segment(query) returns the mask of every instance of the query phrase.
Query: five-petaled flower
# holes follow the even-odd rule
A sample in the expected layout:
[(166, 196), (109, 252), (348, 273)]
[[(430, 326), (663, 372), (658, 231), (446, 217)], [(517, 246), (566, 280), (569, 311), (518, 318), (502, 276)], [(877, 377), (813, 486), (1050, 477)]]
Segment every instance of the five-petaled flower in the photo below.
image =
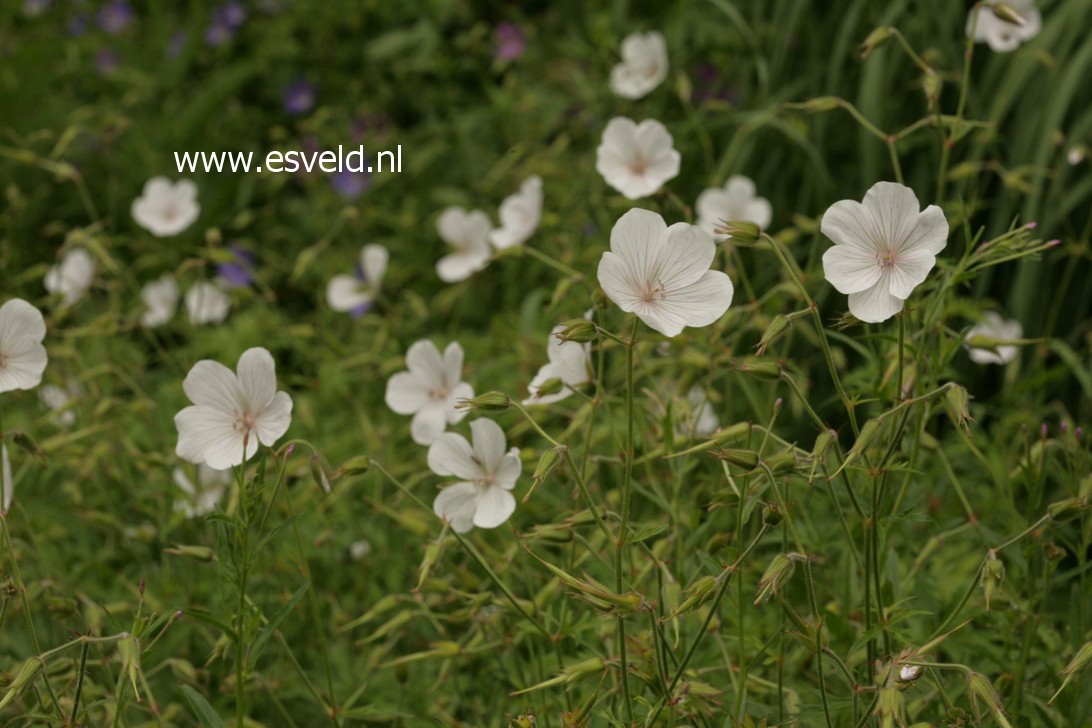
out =
[(509, 196), (502, 202), (499, 212), (501, 227), (490, 232), (489, 240), (495, 248), (499, 250), (522, 244), (535, 232), (540, 223), (543, 203), (542, 180), (537, 176), (531, 176), (522, 183), (519, 191)]
[(199, 281), (190, 287), (185, 296), (185, 305), (190, 323), (196, 325), (222, 322), (226, 317), (230, 309), (230, 298), (217, 283), (206, 281)]
[(847, 294), (850, 312), (859, 320), (871, 323), (882, 322), (901, 311), (905, 301), (916, 286), (923, 282), (936, 262), (935, 256), (946, 246), (949, 228), (941, 208), (931, 205), (921, 212), (917, 198), (910, 188), (896, 183), (878, 182), (869, 189), (862, 203), (843, 199), (827, 209), (821, 221), (821, 231), (836, 244), (823, 254), (824, 277), (840, 292)]
[(652, 91), (666, 78), (668, 70), (668, 59), (666, 45), (663, 35), (655, 31), (651, 31), (644, 33), (632, 33), (623, 40), (621, 51), (622, 60), (612, 70), (610, 81), (612, 91), (618, 96), (629, 99), (639, 99)]
[[(575, 389), (590, 382), (590, 344), (573, 341), (560, 341), (557, 335), (566, 329), (566, 325), (558, 325), (553, 328), (550, 334), (547, 347), (548, 362), (541, 367), (528, 386), (529, 398), (523, 401), (524, 405), (540, 404), (550, 404), (564, 399), (573, 393)], [(561, 385), (558, 391), (550, 393), (539, 393), (542, 386), (552, 380), (559, 380)]]
[(504, 523), (514, 511), (516, 503), (511, 492), (522, 470), (518, 447), (507, 451), (504, 431), (492, 420), (478, 419), (470, 423), (473, 446), (461, 434), (445, 432), (430, 446), (427, 457), (429, 468), (438, 475), (458, 477), (460, 481), (443, 489), (436, 498), (432, 507), (436, 515), (448, 522), (456, 532), (465, 533), (475, 526), (482, 528), (494, 528)]
[(388, 265), (389, 253), (384, 246), (377, 244), (370, 244), (363, 246), (355, 275), (343, 274), (336, 275), (329, 281), (326, 292), (327, 301), (331, 308), (340, 312), (350, 312), (356, 315), (362, 314), (370, 308), (379, 293), (380, 287)]
[(173, 276), (168, 273), (153, 281), (146, 283), (142, 289), (141, 296), (145, 309), (140, 319), (142, 327), (153, 328), (165, 324), (174, 316), (180, 296), (179, 287)]
[(246, 350), (239, 358), (236, 373), (214, 360), (201, 360), (194, 365), (183, 382), (183, 389), (193, 404), (180, 411), (174, 418), (179, 434), (176, 452), (179, 457), (196, 464), (204, 463), (212, 468), (222, 470), (240, 464), (249, 459), (257, 452), (259, 444), (271, 446), (287, 431), (291, 421), (292, 399), (286, 392), (278, 391), (273, 357), (267, 349), (258, 347)]
[(196, 486), (181, 466), (173, 469), (172, 478), (177, 486), (183, 491), (186, 497), (175, 500), (173, 507), (174, 511), (182, 513), (186, 518), (197, 518), (213, 512), (220, 501), (227, 486), (231, 480), (231, 471), (226, 469), (222, 470), (213, 468), (202, 462), (196, 469)]
[(59, 294), (62, 298), (62, 305), (69, 306), (81, 299), (89, 289), (94, 279), (96, 268), (94, 260), (84, 248), (74, 248), (64, 255), (60, 263), (51, 267), (47, 272), (44, 281), (45, 289), (52, 294)]
[(188, 228), (197, 218), (200, 212), (200, 206), (197, 200), (197, 187), (191, 180), (181, 179), (173, 183), (167, 177), (153, 177), (147, 181), (140, 196), (133, 201), (130, 212), (137, 223), (157, 237), (166, 237), (176, 235)]
[(40, 383), (48, 360), (47, 354), (42, 342), (46, 333), (46, 326), (41, 312), (25, 300), (16, 298), (5, 302), (0, 308), (0, 392), (31, 389)]
[(446, 242), (455, 248), (455, 252), (441, 258), (436, 265), (437, 273), (441, 280), (447, 283), (457, 282), (469, 278), (472, 274), (485, 268), (489, 261), (492, 253), (488, 240), (492, 227), (488, 216), (480, 210), (467, 211), (460, 207), (453, 206), (445, 209), (438, 218), (437, 225), (438, 234)]
[(1013, 10), (1023, 20), (1023, 24), (1012, 22), (999, 16), (991, 6), (999, 3), (985, 2), (969, 11), (966, 26), (966, 32), (969, 37), (973, 33), (975, 42), (986, 42), (994, 52), (1004, 53), (1014, 51), (1025, 41), (1032, 39), (1040, 32), (1042, 25), (1042, 17), (1033, 0), (1007, 0), (1005, 5)]
[(662, 123), (654, 119), (646, 119), (638, 124), (626, 117), (615, 117), (606, 125), (597, 152), (596, 169), (608, 184), (629, 199), (636, 199), (656, 193), (664, 183), (678, 175), (682, 156), (673, 147), (673, 138)]
[(634, 313), (649, 326), (666, 336), (674, 337), (686, 327), (701, 327), (711, 324), (721, 317), (730, 305), (734, 289), (726, 273), (710, 269), (716, 253), (716, 244), (710, 235), (695, 225), (677, 223), (669, 227), (657, 213), (633, 208), (618, 220), (611, 232), (610, 251), (603, 254), (598, 269), (599, 283), (610, 299), (623, 310)]
[(443, 433), (447, 425), (461, 422), (467, 411), (456, 407), (460, 400), (472, 398), (475, 393), (471, 385), (461, 381), (464, 352), (457, 342), (449, 343), (442, 356), (437, 347), (430, 340), (420, 340), (411, 345), (406, 355), (407, 371), (397, 373), (388, 380), (385, 399), (388, 406), (397, 414), (412, 415), (411, 434), (413, 441), (422, 445), (430, 445)]
[(972, 340), (976, 337), (983, 337), (1003, 341), (1023, 338), (1023, 325), (1017, 320), (1004, 320), (1001, 315), (993, 311), (988, 311), (984, 315), (982, 320), (971, 328), (967, 333), (964, 340), (968, 347), (970, 359), (975, 362), (981, 364), (994, 364), (1003, 365), (1015, 360), (1019, 350), (1018, 346), (1000, 344), (993, 348), (984, 348), (971, 345)]
[(723, 222), (750, 222), (765, 230), (771, 222), (772, 208), (767, 198), (757, 196), (754, 182), (744, 175), (732, 175), (723, 187), (708, 188), (701, 193), (697, 199), (695, 207), (699, 218), (698, 225), (713, 236), (717, 227)]

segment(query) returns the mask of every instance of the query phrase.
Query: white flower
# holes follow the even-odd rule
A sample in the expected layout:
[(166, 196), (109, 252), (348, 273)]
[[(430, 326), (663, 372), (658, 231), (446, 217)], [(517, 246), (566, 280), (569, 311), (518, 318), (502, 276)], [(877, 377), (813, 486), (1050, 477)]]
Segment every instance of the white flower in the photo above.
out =
[(730, 305), (734, 287), (725, 272), (709, 269), (715, 257), (716, 246), (711, 236), (695, 225), (680, 223), (667, 227), (660, 215), (643, 209), (631, 209), (618, 220), (611, 232), (610, 251), (603, 254), (598, 269), (599, 283), (610, 299), (623, 310), (634, 313), (650, 327), (669, 337), (677, 336), (686, 326), (699, 327), (709, 325), (721, 317)]
[(174, 418), (179, 434), (176, 452), (179, 457), (196, 464), (204, 463), (215, 469), (225, 469), (242, 463), (245, 442), (247, 460), (257, 452), (259, 443), (271, 447), (287, 430), (291, 421), (292, 399), (286, 392), (278, 392), (273, 358), (266, 348), (251, 348), (244, 352), (238, 361), (236, 374), (220, 363), (210, 360), (203, 360), (196, 363), (185, 378), (182, 389), (194, 404), (183, 409)]
[(673, 138), (661, 122), (649, 118), (638, 124), (626, 117), (615, 117), (609, 122), (604, 130), (601, 143), (597, 149), (596, 169), (609, 185), (629, 199), (637, 199), (657, 192), (665, 182), (678, 175), (681, 158), (679, 152), (673, 149)]
[(898, 674), (898, 680), (901, 682), (911, 682), (915, 680), (919, 677), (921, 671), (921, 667), (917, 665), (901, 665)]
[(621, 50), (622, 61), (612, 69), (610, 83), (612, 91), (618, 96), (629, 99), (638, 99), (646, 95), (654, 89), (666, 78), (668, 70), (668, 57), (664, 37), (659, 32), (652, 31), (644, 33), (632, 33), (623, 40)]
[(1034, 0), (1007, 0), (1006, 4), (1025, 19), (1025, 24), (1021, 25), (1003, 20), (994, 13), (989, 3), (984, 3), (978, 11), (976, 22), (974, 7), (969, 12), (966, 25), (967, 36), (974, 32), (975, 42), (986, 42), (994, 52), (1012, 52), (1023, 42), (1035, 37), (1040, 31), (1042, 24), (1041, 12), (1035, 7)]
[(72, 425), (76, 419), (76, 412), (68, 406), (75, 399), (82, 395), (82, 390), (76, 381), (69, 381), (64, 388), (51, 384), (43, 385), (39, 391), (39, 400), (54, 412), (53, 419), (65, 426)]
[(757, 197), (754, 182), (745, 176), (733, 174), (722, 188), (708, 188), (699, 195), (696, 202), (696, 209), (699, 217), (698, 225), (711, 235), (715, 235), (715, 230), (723, 221), (736, 222), (750, 222), (765, 230), (771, 223), (772, 209), (768, 199)]
[(185, 296), (185, 305), (190, 323), (196, 325), (222, 322), (226, 317), (230, 309), (230, 298), (219, 285), (206, 281), (199, 281), (190, 287)]
[(383, 245), (369, 244), (360, 249), (359, 268), (356, 275), (341, 274), (333, 277), (328, 284), (326, 292), (327, 301), (331, 308), (340, 312), (364, 311), (370, 306), (379, 293), (382, 280), (385, 274), (389, 259), (389, 252)]
[(878, 182), (867, 191), (862, 204), (852, 200), (840, 200), (826, 211), (821, 222), (821, 231), (836, 244), (823, 254), (824, 277), (840, 292), (848, 295), (849, 309), (855, 317), (864, 322), (875, 323), (884, 321), (902, 310), (904, 301), (916, 286), (924, 281), (936, 261), (935, 257), (946, 245), (949, 228), (941, 208), (931, 205), (921, 212), (916, 196), (910, 188), (896, 183)]
[(501, 227), (490, 232), (489, 240), (496, 249), (504, 249), (523, 243), (537, 230), (541, 219), (543, 200), (542, 182), (539, 176), (531, 176), (523, 182), (518, 192), (509, 196), (502, 202), (499, 212)]
[(41, 342), (45, 338), (46, 328), (42, 314), (36, 307), (21, 299), (11, 299), (0, 306), (0, 392), (31, 389), (39, 384), (48, 360), (46, 351)]
[(63, 295), (62, 304), (68, 306), (82, 298), (90, 287), (94, 277), (96, 268), (94, 260), (88, 252), (82, 248), (74, 248), (63, 257), (60, 263), (51, 267), (47, 272), (44, 283), (45, 287), (49, 293)]
[(349, 545), (349, 555), (354, 560), (358, 560), (366, 556), (371, 552), (372, 548), (371, 544), (366, 540), (361, 539), (353, 542)]
[(194, 518), (206, 515), (214, 511), (231, 479), (231, 471), (227, 469), (215, 469), (201, 462), (197, 467), (197, 486), (192, 482), (183, 468), (177, 467), (173, 470), (172, 477), (177, 486), (185, 493), (186, 497), (175, 501), (173, 507), (175, 511), (183, 513), (186, 518)]
[(443, 489), (436, 497), (433, 506), (435, 514), (449, 522), (453, 530), (460, 533), (468, 532), (474, 526), (481, 528), (494, 528), (505, 522), (514, 511), (516, 503), (511, 491), (521, 472), (518, 447), (505, 452), (506, 439), (503, 431), (493, 420), (478, 419), (470, 423), (473, 446), (461, 435), (454, 433), (444, 433), (430, 446), (427, 457), (429, 468), (438, 475), (458, 477), (461, 481)]
[(682, 424), (682, 430), (679, 434), (685, 437), (708, 437), (714, 434), (719, 428), (719, 421), (707, 394), (701, 387), (694, 386), (687, 393), (687, 401), (690, 406), (689, 415)]
[(492, 227), (489, 219), (485, 213), (479, 210), (467, 211), (460, 207), (453, 206), (445, 209), (441, 214), (437, 222), (438, 235), (446, 242), (455, 248), (454, 252), (440, 259), (436, 266), (438, 275), (443, 282), (450, 283), (465, 280), (474, 273), (485, 268), (492, 253), (488, 240)]
[(157, 237), (173, 236), (185, 230), (197, 219), (200, 211), (196, 185), (188, 179), (181, 179), (174, 183), (164, 177), (153, 177), (145, 183), (141, 196), (132, 201), (131, 214), (137, 223)]
[[(561, 342), (556, 335), (566, 328), (563, 324), (553, 327), (548, 339), (547, 352), (548, 363), (542, 366), (528, 386), (529, 398), (523, 401), (524, 405), (548, 404), (563, 400), (573, 393), (576, 388), (586, 384), (590, 381), (590, 344), (571, 341)], [(555, 379), (560, 380), (563, 386), (554, 394), (539, 394), (539, 390), (545, 382)]]
[(411, 434), (414, 442), (423, 445), (430, 445), (443, 433), (448, 424), (456, 424), (465, 417), (466, 411), (455, 408), (459, 400), (473, 398), (474, 391), (471, 385), (461, 381), (464, 352), (457, 342), (449, 343), (442, 356), (436, 346), (429, 340), (419, 340), (409, 347), (406, 356), (407, 371), (395, 374), (388, 380), (385, 398), (388, 406), (397, 414), (414, 415), (411, 425)]
[(14, 481), (11, 464), (6, 443), (0, 442), (0, 514), (4, 514), (9, 513), (14, 493)]
[(1023, 329), (1021, 323), (1017, 320), (1005, 320), (997, 312), (989, 311), (984, 314), (983, 319), (969, 330), (965, 338), (972, 361), (981, 364), (993, 364), (1004, 365), (1014, 360), (1018, 353), (1018, 347), (1014, 345), (998, 345), (996, 350), (972, 347), (968, 344), (976, 335), (1001, 340), (1021, 339), (1023, 335)]
[(147, 283), (142, 288), (141, 296), (145, 309), (141, 318), (141, 325), (147, 328), (153, 328), (165, 324), (174, 316), (180, 295), (178, 285), (171, 274), (165, 274), (158, 279)]

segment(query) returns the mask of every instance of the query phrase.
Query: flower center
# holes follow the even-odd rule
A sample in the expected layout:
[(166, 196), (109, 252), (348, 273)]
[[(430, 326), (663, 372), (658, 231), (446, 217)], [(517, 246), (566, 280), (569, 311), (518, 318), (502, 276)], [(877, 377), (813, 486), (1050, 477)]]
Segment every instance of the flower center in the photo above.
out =
[(666, 294), (662, 287), (658, 284), (653, 287), (645, 287), (640, 294), (640, 299), (644, 304), (649, 304), (659, 300), (663, 300), (666, 298)]
[(448, 395), (448, 391), (446, 387), (435, 387), (429, 390), (429, 394), (430, 398), (436, 400), (446, 400)]
[(174, 205), (168, 205), (163, 209), (162, 216), (165, 221), (170, 222), (174, 221), (178, 214), (176, 209)]
[(243, 434), (247, 434), (251, 432), (255, 424), (255, 419), (253, 415), (247, 412), (246, 412), (236, 414), (235, 429)]
[(638, 156), (631, 161), (629, 168), (632, 173), (637, 176), (643, 176), (647, 170), (648, 166), (648, 162)]
[(890, 251), (885, 251), (884, 253), (877, 255), (877, 262), (880, 267), (885, 270), (888, 270), (892, 268), (896, 265), (896, 257), (894, 253)]

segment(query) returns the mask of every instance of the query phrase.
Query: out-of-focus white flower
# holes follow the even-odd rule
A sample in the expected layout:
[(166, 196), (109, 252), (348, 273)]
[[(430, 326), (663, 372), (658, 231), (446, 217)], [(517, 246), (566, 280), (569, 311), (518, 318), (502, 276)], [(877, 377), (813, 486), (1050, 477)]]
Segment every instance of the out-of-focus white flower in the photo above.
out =
[(921, 671), (921, 667), (917, 665), (901, 665), (899, 669), (898, 678), (899, 682), (912, 682), (920, 676)]
[(185, 305), (190, 323), (194, 325), (199, 325), (222, 322), (226, 317), (230, 309), (231, 301), (227, 293), (216, 283), (205, 281), (199, 281), (191, 286), (185, 294)]
[(372, 549), (371, 544), (366, 540), (361, 539), (353, 542), (349, 546), (349, 555), (354, 560), (359, 560), (368, 555)]
[(1011, 340), (1023, 338), (1023, 329), (1021, 323), (1017, 320), (1005, 320), (997, 312), (989, 311), (983, 315), (983, 319), (969, 330), (965, 338), (970, 358), (975, 362), (981, 364), (993, 364), (1004, 365), (1014, 360), (1018, 353), (1018, 345), (998, 345), (995, 350), (991, 349), (972, 347), (969, 342), (975, 337), (980, 336), (1000, 340)]
[(1067, 163), (1071, 166), (1075, 166), (1081, 163), (1087, 155), (1087, 148), (1082, 145), (1078, 145), (1070, 148), (1066, 156)]
[(610, 251), (603, 254), (598, 269), (598, 281), (609, 298), (623, 310), (634, 313), (649, 326), (666, 336), (674, 337), (686, 327), (701, 327), (711, 324), (721, 317), (730, 305), (734, 290), (726, 273), (710, 269), (717, 248), (711, 236), (695, 225), (678, 223), (668, 227), (660, 215), (643, 209), (631, 209), (618, 220), (611, 232)]
[[(529, 397), (522, 402), (526, 405), (549, 404), (565, 399), (576, 389), (590, 382), (590, 343), (583, 343), (572, 341), (561, 342), (556, 336), (565, 329), (564, 324), (553, 327), (548, 338), (547, 351), (548, 363), (542, 366), (528, 386)], [(540, 394), (539, 390), (546, 382), (557, 379), (562, 385), (559, 391), (551, 394)]]
[(15, 298), (5, 302), (0, 308), (0, 392), (31, 389), (39, 384), (48, 361), (47, 351), (42, 344), (46, 331), (45, 322), (40, 311), (24, 300)]
[(96, 269), (95, 262), (89, 253), (83, 248), (74, 248), (65, 255), (59, 264), (53, 266), (47, 271), (44, 282), (45, 287), (49, 293), (61, 295), (63, 305), (68, 306), (81, 299), (86, 293), (92, 284)]
[(505, 198), (500, 207), (499, 214), (501, 227), (490, 232), (489, 240), (496, 249), (504, 249), (524, 243), (537, 229), (541, 219), (543, 200), (542, 182), (539, 176), (531, 176), (522, 183), (519, 191)]
[(179, 287), (173, 276), (169, 274), (165, 274), (159, 278), (144, 285), (141, 296), (145, 309), (141, 317), (141, 325), (147, 328), (152, 328), (160, 326), (168, 322), (174, 316), (180, 296)]
[(642, 33), (632, 33), (623, 40), (621, 48), (621, 61), (612, 70), (610, 81), (612, 91), (618, 96), (629, 99), (639, 99), (652, 91), (666, 78), (668, 70), (668, 58), (665, 40), (661, 33), (653, 31)]
[(388, 380), (385, 398), (388, 406), (397, 414), (412, 415), (411, 435), (415, 443), (429, 446), (443, 433), (447, 425), (459, 423), (466, 416), (466, 410), (455, 408), (459, 400), (472, 398), (475, 392), (470, 384), (461, 381), (464, 352), (457, 342), (449, 343), (442, 356), (437, 347), (430, 340), (419, 340), (409, 347), (406, 356), (407, 371), (397, 373)]
[(0, 442), (0, 514), (5, 514), (9, 512), (13, 500), (14, 490), (14, 479), (10, 460), (6, 443)]
[(384, 246), (377, 244), (367, 244), (361, 250), (358, 269), (355, 275), (342, 274), (333, 277), (328, 284), (326, 294), (328, 303), (332, 309), (342, 312), (357, 312), (362, 313), (370, 307), (379, 293), (382, 281), (386, 271), (389, 259), (389, 252)]
[(43, 385), (39, 391), (39, 400), (53, 411), (55, 420), (63, 426), (70, 426), (76, 421), (76, 412), (68, 406), (72, 401), (82, 395), (82, 390), (76, 381), (69, 381), (64, 388), (51, 384)]
[(867, 191), (862, 204), (852, 200), (842, 200), (829, 207), (821, 220), (821, 231), (836, 244), (824, 252), (823, 261), (825, 278), (840, 292), (848, 295), (849, 309), (856, 318), (869, 323), (882, 322), (899, 312), (915, 287), (924, 281), (936, 262), (936, 256), (946, 245), (949, 228), (941, 208), (931, 204), (922, 212), (913, 190), (898, 183), (878, 182)]
[(682, 156), (673, 147), (673, 138), (662, 123), (654, 119), (646, 119), (638, 124), (629, 118), (615, 117), (606, 125), (597, 152), (596, 169), (608, 184), (629, 199), (636, 199), (656, 193), (664, 183), (678, 175)]
[(438, 261), (436, 267), (438, 275), (442, 281), (449, 283), (465, 280), (488, 265), (492, 252), (488, 240), (492, 227), (488, 216), (480, 210), (467, 211), (460, 207), (453, 206), (445, 209), (441, 214), (437, 222), (438, 235), (450, 245), (455, 248), (455, 252), (449, 254)]
[(1004, 4), (1016, 12), (1025, 21), (1022, 25), (1000, 18), (990, 6), (998, 3), (984, 3), (978, 11), (976, 23), (974, 7), (969, 11), (966, 26), (966, 34), (974, 34), (975, 42), (986, 42), (994, 52), (1012, 52), (1023, 42), (1035, 37), (1041, 30), (1042, 20), (1040, 11), (1036, 8), (1034, 0), (1007, 0)]
[(689, 415), (683, 423), (680, 434), (685, 437), (708, 437), (714, 434), (719, 428), (719, 421), (707, 394), (701, 387), (694, 386), (687, 392), (687, 401), (690, 407)]
[(174, 183), (162, 176), (149, 179), (145, 184), (141, 195), (133, 201), (130, 212), (137, 223), (157, 237), (173, 236), (185, 230), (197, 219), (200, 211), (196, 185), (188, 179), (181, 179)]
[(213, 469), (223, 470), (242, 463), (244, 458), (248, 460), (257, 452), (259, 444), (271, 446), (287, 431), (291, 421), (292, 399), (287, 393), (277, 391), (275, 364), (270, 352), (264, 348), (250, 348), (239, 357), (236, 373), (216, 361), (203, 360), (196, 363), (185, 378), (183, 388), (193, 405), (182, 409), (174, 418), (179, 434), (176, 452), (179, 457), (196, 464), (204, 463)]
[(227, 469), (215, 469), (204, 463), (197, 464), (196, 486), (190, 479), (183, 467), (176, 467), (173, 471), (172, 476), (175, 483), (185, 494), (185, 498), (175, 500), (173, 507), (175, 511), (183, 513), (186, 518), (196, 518), (212, 513), (220, 502), (226, 487), (231, 481), (231, 471)]
[(465, 533), (475, 526), (482, 528), (494, 528), (505, 522), (514, 511), (516, 503), (511, 491), (521, 472), (518, 447), (506, 451), (506, 438), (500, 427), (492, 420), (478, 419), (470, 423), (473, 446), (463, 436), (456, 433), (443, 433), (430, 447), (428, 453), (428, 466), (437, 475), (458, 477), (460, 481), (443, 489), (437, 496), (433, 505), (434, 513), (449, 522), (455, 532)]
[(698, 225), (711, 235), (716, 235), (715, 230), (723, 221), (734, 222), (751, 222), (765, 230), (771, 222), (772, 210), (769, 200), (757, 196), (754, 182), (744, 175), (732, 175), (723, 187), (708, 188), (699, 195), (696, 202), (696, 209), (699, 217)]

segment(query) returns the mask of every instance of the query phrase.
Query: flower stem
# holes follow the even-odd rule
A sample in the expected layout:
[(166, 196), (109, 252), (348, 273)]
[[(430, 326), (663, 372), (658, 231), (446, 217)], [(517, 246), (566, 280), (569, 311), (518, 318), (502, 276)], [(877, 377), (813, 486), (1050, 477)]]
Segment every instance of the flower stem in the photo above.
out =
[[(634, 391), (634, 350), (636, 345), (639, 320), (634, 316), (626, 349), (626, 397), (627, 425), (624, 458), (624, 468), (620, 533), (616, 542), (615, 579), (616, 590), (621, 593), (624, 587), (623, 573), (625, 553), (628, 540), (628, 525), (629, 521), (634, 453), (634, 426), (635, 414)], [(628, 725), (633, 724), (632, 699), (629, 682), (625, 632), (625, 616), (620, 611), (617, 616), (617, 633), (622, 687), (625, 704), (624, 708)]]

